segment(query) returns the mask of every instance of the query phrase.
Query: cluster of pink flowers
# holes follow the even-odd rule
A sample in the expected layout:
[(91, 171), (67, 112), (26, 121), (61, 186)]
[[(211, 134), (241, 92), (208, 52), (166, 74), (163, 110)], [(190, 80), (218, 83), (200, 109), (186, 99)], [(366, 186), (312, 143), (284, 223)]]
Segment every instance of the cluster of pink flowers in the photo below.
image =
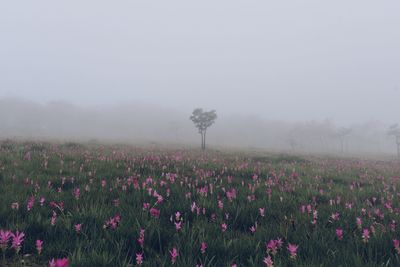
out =
[(136, 253), (136, 263), (137, 265), (141, 265), (143, 262), (143, 256), (144, 252), (143, 252), (145, 237), (145, 229), (141, 228), (139, 232), (139, 238), (138, 236), (137, 241), (142, 249), (142, 252), (140, 252)]
[[(278, 239), (272, 239), (267, 243), (266, 248), (267, 256), (263, 258), (263, 263), (268, 267), (272, 267), (274, 266), (274, 262), (272, 256), (274, 256), (275, 257), (278, 252), (278, 250), (282, 248), (283, 244), (283, 242), (281, 238), (276, 238)], [(293, 245), (295, 244), (288, 243), (287, 250), (289, 252), (291, 260), (292, 259), (296, 259), (297, 255), (298, 245)]]
[(3, 254), (8, 247), (9, 245), (10, 240), (11, 242), (11, 248), (15, 249), (16, 253), (18, 254), (22, 246), (22, 244), (24, 240), (25, 235), (23, 232), (19, 232), (18, 230), (14, 233), (8, 230), (0, 230), (0, 247), (3, 252)]
[(278, 249), (282, 248), (283, 242), (281, 238), (279, 238), (275, 240), (273, 239), (269, 241), (266, 247), (267, 253), (272, 253), (274, 256), (278, 251)]
[[(305, 189), (298, 173), (293, 170), (290, 176), (286, 170), (271, 170), (267, 174), (260, 164), (256, 166), (251, 163), (241, 163), (235, 166), (227, 161), (221, 171), (217, 168), (211, 171), (200, 165), (193, 164), (194, 178), (190, 175), (169, 173), (170, 165), (162, 161), (157, 157), (150, 156), (145, 159), (137, 158), (131, 162), (138, 166), (147, 160), (156, 161), (162, 169), (161, 177), (143, 177), (130, 166), (126, 166), (129, 177), (121, 176), (109, 181), (105, 179), (97, 182), (102, 194), (112, 193), (107, 204), (114, 210), (124, 210), (127, 198), (122, 194), (130, 194), (132, 190), (139, 190), (143, 210), (139, 210), (139, 223), (149, 223), (149, 227), (155, 224), (160, 225), (158, 219), (167, 213), (168, 208), (164, 209), (163, 205), (173, 206), (174, 197), (170, 198), (170, 194), (177, 194), (179, 185), (181, 198), (185, 197), (185, 208), (170, 215), (170, 224), (161, 226), (162, 232), (166, 228), (169, 234), (175, 230), (171, 242), (178, 240), (195, 226), (198, 218), (221, 233), (216, 239), (227, 240), (239, 231), (245, 230), (247, 237), (257, 241), (259, 235), (265, 234), (265, 229), (270, 226), (266, 219), (266, 209), (270, 210), (272, 215), (276, 212), (275, 201), (292, 203), (288, 193)], [(263, 264), (269, 267), (289, 261), (293, 264), (298, 257), (299, 244), (294, 241), (301, 237), (316, 238), (310, 232), (328, 233), (336, 246), (335, 250), (341, 251), (347, 248), (345, 241), (353, 242), (353, 237), (366, 244), (384, 233), (389, 233), (391, 237), (396, 233), (397, 224), (395, 220), (400, 211), (392, 189), (394, 184), (386, 183), (383, 190), (388, 194), (371, 196), (358, 202), (355, 196), (337, 195), (337, 190), (331, 190), (334, 186), (334, 181), (326, 181), (322, 174), (314, 178), (316, 182), (307, 194), (311, 194), (299, 206), (298, 214), (280, 212), (285, 221), (286, 233), (284, 241), (280, 238), (268, 240), (262, 256)], [(74, 178), (61, 177), (63, 185), (49, 181), (48, 186), (54, 192), (68, 191), (68, 195), (55, 193), (57, 201), (46, 202), (45, 198), (40, 196), (40, 183), (30, 178), (24, 179), (24, 185), (33, 187), (21, 203), (22, 210), (12, 212), (13, 215), (26, 214), (30, 216), (38, 211), (47, 203), (50, 207), (51, 225), (66, 226), (80, 235), (82, 229), (82, 223), (75, 223), (72, 228), (69, 223), (63, 224), (65, 214), (82, 212), (82, 205), (78, 200), (68, 204), (68, 211), (64, 213), (64, 202), (57, 202), (66, 196), (77, 200), (81, 199), (89, 188), (85, 181), (76, 180), (77, 185), (64, 185), (69, 182), (74, 183)], [(3, 252), (10, 248), (15, 249), (16, 253), (22, 253), (25, 234), (21, 232), (13, 232), (0, 230), (0, 248)], [(140, 266), (151, 256), (145, 248), (145, 229), (141, 228), (131, 242), (136, 243), (133, 260)], [(207, 243), (200, 240), (197, 244), (198, 267), (202, 265), (214, 256)], [(251, 223), (243, 229), (240, 217), (231, 211), (242, 202), (249, 210)], [(165, 248), (167, 260), (173, 264), (177, 263), (183, 252), (178, 246)], [(104, 229), (118, 229), (122, 217), (117, 213), (114, 217), (102, 219)], [(46, 254), (48, 244), (39, 239), (34, 243), (38, 255)], [(227, 174), (242, 168), (254, 172), (243, 179), (240, 175), (234, 178), (231, 174), (226, 178)], [(68, 258), (51, 260), (48, 265), (56, 267), (69, 265)], [(90, 183), (96, 193), (96, 172), (88, 174), (84, 166), (80, 172), (90, 177)], [(351, 189), (354, 193), (368, 182), (361, 176), (362, 182), (351, 182)], [(393, 251), (400, 256), (400, 240), (393, 239)], [(153, 231), (149, 228), (146, 233), (146, 245), (150, 245)], [(20, 206), (17, 201), (11, 204), (12, 210), (18, 210)], [(232, 267), (242, 263), (235, 257), (236, 262), (229, 261)], [(274, 200), (252, 202), (268, 196)], [(355, 214), (360, 217), (351, 219), (350, 226), (346, 220)], [(114, 159), (107, 156), (101, 156), (101, 160), (108, 161)], [(201, 235), (204, 240), (210, 240), (209, 236)], [(296, 236), (290, 236), (291, 231), (297, 231)], [(300, 244), (302, 250), (307, 251), (307, 247)], [(400, 178), (396, 177), (392, 179), (397, 183)], [(121, 194), (120, 198), (115, 198), (116, 194)], [(124, 217), (124, 222), (132, 221)], [(76, 239), (82, 241), (83, 235)], [(172, 243), (181, 246), (185, 244)], [(288, 238), (294, 240), (289, 243)]]
[(103, 226), (104, 229), (110, 229), (108, 228), (115, 230), (118, 226), (121, 220), (121, 218), (119, 214), (116, 214), (115, 216), (105, 221), (105, 224)]

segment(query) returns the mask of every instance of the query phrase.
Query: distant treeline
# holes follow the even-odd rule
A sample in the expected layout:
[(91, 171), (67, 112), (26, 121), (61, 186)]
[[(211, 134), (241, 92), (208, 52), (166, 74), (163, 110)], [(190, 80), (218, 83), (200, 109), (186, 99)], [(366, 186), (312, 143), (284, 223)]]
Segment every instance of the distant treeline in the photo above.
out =
[[(41, 104), (18, 99), (1, 99), (0, 104), (0, 138), (48, 138), (62, 140), (89, 141), (89, 140), (145, 143), (198, 144), (198, 134), (189, 118), (191, 110), (185, 114), (176, 110), (141, 104), (119, 105), (100, 107), (80, 107), (64, 102), (54, 102), (46, 104)], [(251, 148), (256, 148), (303, 153), (377, 154), (386, 154), (391, 155), (396, 153), (393, 138), (387, 135), (388, 125), (377, 121), (362, 122), (344, 127), (336, 124), (332, 120), (300, 122), (297, 123), (264, 119), (255, 116), (235, 115), (227, 115), (218, 112), (219, 119), (210, 130), (208, 136), (209, 144), (214, 145)]]

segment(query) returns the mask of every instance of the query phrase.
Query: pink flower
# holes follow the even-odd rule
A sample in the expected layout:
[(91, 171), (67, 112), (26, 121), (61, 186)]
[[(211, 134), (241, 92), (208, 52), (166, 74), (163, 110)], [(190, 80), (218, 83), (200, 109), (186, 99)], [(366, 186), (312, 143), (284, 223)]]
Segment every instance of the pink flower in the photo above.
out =
[(150, 203), (143, 203), (143, 210), (148, 210), (150, 207)]
[(81, 233), (81, 229), (82, 225), (80, 222), (79, 224), (75, 224), (74, 227), (77, 234), (80, 234)]
[(73, 190), (73, 194), (76, 200), (79, 200), (81, 192), (80, 193), (80, 188), (76, 188)]
[(140, 229), (139, 238), (137, 240), (141, 247), (143, 248), (145, 239), (145, 229)]
[(336, 229), (336, 235), (339, 240), (342, 240), (343, 238), (343, 230), (341, 228), (337, 228), (339, 229)]
[(367, 243), (370, 237), (369, 234), (369, 229), (365, 228), (364, 230), (363, 228), (362, 238), (364, 243)]
[(64, 259), (57, 259), (56, 264), (57, 267), (68, 267), (69, 265), (69, 260), (66, 258), (62, 258)]
[(275, 242), (275, 240), (270, 240), (267, 245), (267, 252), (272, 252), (272, 254), (276, 254), (277, 252), (278, 247), (277, 246)]
[(53, 211), (53, 214), (51, 220), (51, 225), (54, 226), (56, 224), (57, 216), (56, 212)]
[(400, 241), (398, 239), (394, 239), (393, 241), (393, 245), (398, 255), (399, 254), (400, 256)]
[(220, 200), (218, 200), (218, 208), (222, 210), (224, 207), (224, 205), (222, 201)]
[(226, 192), (226, 196), (231, 203), (235, 198), (236, 200), (237, 193), (235, 188), (232, 188), (232, 189)]
[(207, 245), (204, 241), (203, 243), (202, 241), (200, 250), (203, 255), (206, 251)]
[(254, 234), (256, 232), (257, 228), (257, 222), (255, 222), (255, 225), (251, 226), (249, 229), (251, 232), (252, 233)]
[(263, 259), (263, 263), (267, 266), (265, 267), (273, 267), (273, 263), (274, 264), (272, 259), (270, 255), (269, 255)]
[(174, 223), (175, 225), (176, 230), (179, 231), (181, 229), (182, 225), (182, 221), (178, 221), (180, 222), (176, 222)]
[(259, 212), (261, 217), (265, 217), (265, 208), (259, 208)]
[(276, 254), (278, 249), (282, 247), (283, 243), (283, 241), (279, 238), (275, 240), (270, 240), (267, 245), (267, 252), (270, 253), (270, 252), (274, 255)]
[(224, 233), (227, 229), (227, 224), (226, 223), (222, 223), (221, 226), (222, 233), (223, 231)]
[(389, 224), (391, 231), (395, 232), (396, 228), (396, 223), (393, 219), (392, 222)]
[(114, 230), (117, 228), (121, 220), (121, 218), (119, 214), (116, 214), (115, 216), (107, 220), (106, 221), (104, 225), (103, 226), (104, 229), (106, 229), (110, 228)]
[(39, 201), (41, 207), (42, 206), (43, 206), (45, 202), (45, 198), (43, 197), (41, 197)]
[(287, 249), (289, 251), (290, 255), (291, 258), (294, 259), (296, 258), (297, 254), (298, 245), (290, 244), (289, 242)]
[(163, 199), (162, 195), (157, 194), (156, 196), (157, 198), (157, 203), (159, 204), (163, 202), (164, 198)]
[(141, 265), (143, 262), (143, 253), (136, 253), (136, 263), (137, 265)]
[(169, 252), (171, 256), (171, 260), (172, 264), (175, 264), (176, 260), (176, 258), (177, 258), (179, 254), (176, 248), (174, 246), (173, 249), (169, 251)]
[(50, 262), (49, 260), (49, 267), (67, 267), (69, 266), (69, 262), (67, 258), (60, 259), (56, 259), (55, 261), (54, 257)]
[(332, 220), (337, 221), (339, 220), (340, 216), (340, 215), (337, 211), (335, 214), (334, 212), (331, 216)]
[(276, 245), (277, 243), (278, 248), (281, 248), (283, 246), (283, 242), (281, 238), (277, 238), (275, 241)]
[(36, 248), (38, 252), (39, 256), (41, 254), (42, 250), (43, 246), (42, 248), (43, 242), (42, 240), (36, 240), (36, 241), (35, 245), (36, 243)]
[(17, 202), (13, 202), (11, 205), (11, 209), (16, 210), (20, 209), (19, 208), (19, 203)]
[(150, 209), (150, 213), (152, 217), (157, 218), (161, 217), (160, 216), (160, 211), (157, 209), (153, 207), (153, 208)]
[(9, 241), (12, 236), (12, 232), (7, 230), (7, 231), (0, 230), (0, 247), (3, 251), (3, 253), (6, 248), (7, 248), (8, 244)]
[(34, 206), (35, 198), (36, 197), (30, 197), (28, 200), (27, 205), (27, 209), (28, 211), (32, 210), (33, 206)]
[(362, 225), (362, 221), (361, 218), (357, 217), (356, 219), (356, 223), (358, 228), (361, 229)]
[(24, 242), (24, 238), (25, 234), (22, 232), (16, 231), (16, 232), (14, 235), (12, 232), (12, 245), (11, 247), (15, 249), (17, 254), (18, 254), (21, 248), (22, 244), (23, 240)]

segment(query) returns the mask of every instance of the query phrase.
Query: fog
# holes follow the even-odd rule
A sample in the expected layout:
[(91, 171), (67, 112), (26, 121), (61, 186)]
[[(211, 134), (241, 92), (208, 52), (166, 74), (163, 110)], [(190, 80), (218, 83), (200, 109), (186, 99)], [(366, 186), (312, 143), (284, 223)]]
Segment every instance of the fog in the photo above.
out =
[[(200, 136), (197, 130), (189, 119), (190, 113), (182, 113), (176, 110), (140, 104), (103, 106), (96, 108), (92, 107), (84, 108), (73, 105), (66, 102), (53, 102), (46, 104), (41, 104), (19, 99), (2, 99), (0, 103), (0, 121), (1, 127), (0, 138), (32, 139), (39, 140), (93, 142), (122, 142), (143, 145), (152, 145), (197, 146), (200, 142)], [(266, 120), (256, 116), (246, 115), (231, 115), (219, 114), (216, 123), (209, 128), (207, 143), (214, 147), (237, 148), (256, 150), (267, 150), (277, 152), (337, 154), (344, 155), (393, 155), (396, 151), (393, 137), (387, 135), (388, 125), (377, 121), (371, 121), (350, 125), (348, 135), (339, 135), (344, 128), (330, 120), (320, 121), (308, 121), (295, 123), (273, 120)]]
[[(61, 2), (45, 0), (20, 3), (13, 1), (2, 1), (0, 5), (0, 137), (43, 138), (78, 140), (104, 140), (134, 142), (151, 142), (181, 144), (196, 144), (200, 138), (189, 117), (194, 108), (216, 109), (219, 118), (209, 131), (208, 143), (214, 145), (259, 148), (282, 151), (324, 152), (331, 153), (395, 153), (394, 141), (386, 133), (388, 126), (399, 121), (400, 79), (400, 34), (398, 29), (400, 2), (395, 0), (381, 1), (255, 1), (251, 0), (191, 1), (67, 1)], [(351, 128), (350, 134), (340, 138), (342, 128)]]

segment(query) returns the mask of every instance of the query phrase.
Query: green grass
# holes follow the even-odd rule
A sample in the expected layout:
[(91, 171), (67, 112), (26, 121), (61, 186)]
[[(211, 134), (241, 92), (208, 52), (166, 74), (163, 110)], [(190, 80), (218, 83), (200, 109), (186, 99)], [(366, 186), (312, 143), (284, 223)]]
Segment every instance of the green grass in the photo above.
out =
[[(142, 266), (171, 266), (170, 250), (175, 246), (179, 252), (175, 266), (230, 266), (233, 262), (240, 266), (263, 266), (263, 259), (267, 256), (266, 245), (271, 239), (282, 238), (284, 245), (273, 258), (275, 266), (400, 266), (400, 261), (391, 241), (399, 236), (399, 225), (392, 232), (390, 225), (393, 221), (400, 223), (398, 194), (400, 167), (396, 162), (325, 158), (302, 158), (298, 156), (225, 152), (209, 150), (205, 155), (196, 150), (149, 149), (126, 146), (69, 143), (59, 144), (3, 141), (0, 145), (0, 229), (24, 232), (26, 236), (19, 256), (8, 246), (0, 266), (21, 266), (23, 259), (25, 266), (47, 266), (50, 259), (68, 257), (71, 266), (135, 266), (136, 253), (143, 252), (144, 260)], [(364, 228), (375, 228), (375, 234), (371, 233), (369, 243), (364, 243), (356, 223), (356, 217), (362, 218)], [(116, 229), (104, 229), (105, 221), (120, 213), (121, 221)], [(309, 205), (318, 212), (317, 225), (312, 224), (313, 215), (301, 212), (301, 205)], [(143, 202), (160, 209), (160, 218), (152, 218), (148, 210), (143, 209)], [(289, 243), (299, 245), (297, 258), (292, 260), (286, 248)], [(182, 215), (182, 229), (177, 232), (172, 218), (178, 210)], [(143, 248), (136, 242), (141, 228), (145, 229), (145, 240)], [(43, 240), (43, 252), (39, 256), (34, 246), (37, 239)], [(52, 201), (64, 203), (64, 210), (53, 208), (48, 204)], [(230, 201), (225, 193), (233, 188), (237, 191), (236, 197)], [(26, 210), (29, 197), (36, 197), (32, 211)], [(335, 234), (337, 227), (344, 230), (344, 239), (339, 241)], [(163, 197), (163, 202), (156, 205), (154, 190)], [(200, 242), (207, 242), (206, 254), (200, 253)], [(340, 219), (334, 222), (330, 217), (335, 212), (340, 212)], [(53, 210), (57, 215), (55, 226), (50, 225)], [(76, 233), (73, 226), (82, 223), (82, 233)], [(75, 199), (73, 192), (78, 187), (81, 192), (79, 200)], [(177, 174), (174, 182), (167, 179), (167, 173)], [(10, 209), (13, 202), (19, 202), (19, 210)], [(199, 208), (199, 214), (190, 208), (194, 202)], [(248, 229), (257, 222), (257, 229), (254, 234)], [(42, 207), (38, 202), (41, 196), (47, 199)], [(221, 231), (221, 223), (229, 225), (226, 232)], [(265, 208), (265, 217), (260, 217), (259, 208)], [(218, 208), (218, 199), (224, 203), (223, 209)], [(385, 203), (391, 203), (392, 209), (385, 208)], [(352, 209), (346, 208), (346, 203), (352, 203)], [(200, 193), (201, 188), (207, 188), (207, 192)], [(25, 156), (30, 152), (30, 160)]]

